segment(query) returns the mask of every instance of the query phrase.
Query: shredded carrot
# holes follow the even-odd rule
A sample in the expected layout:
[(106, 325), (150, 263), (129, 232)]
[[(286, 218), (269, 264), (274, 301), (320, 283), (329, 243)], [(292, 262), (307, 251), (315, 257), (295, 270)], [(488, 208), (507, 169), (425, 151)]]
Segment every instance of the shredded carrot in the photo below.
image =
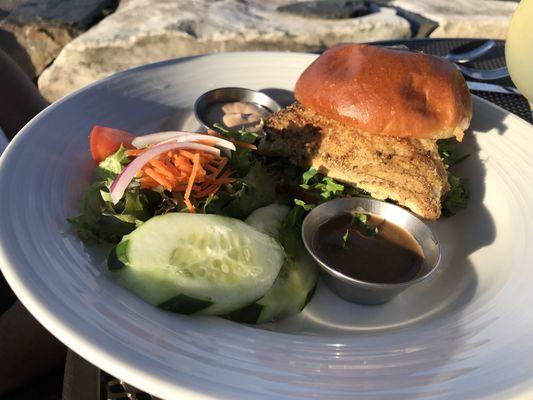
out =
[(211, 174), (207, 176), (207, 179), (211, 179), (212, 180), (216, 179), (227, 163), (228, 159), (227, 158), (223, 158), (219, 163), (218, 166), (215, 167)]
[(148, 167), (145, 167), (144, 170), (145, 174), (152, 178), (154, 180), (164, 188), (169, 191), (172, 189), (172, 185), (170, 181), (169, 181), (163, 176), (152, 168)]
[(197, 177), (205, 177), (206, 175), (206, 171), (202, 166), (200, 161), (199, 160), (198, 166)]
[(204, 167), (206, 171), (212, 172), (216, 172), (218, 170), (217, 167), (214, 166), (209, 164), (206, 164)]
[(189, 212), (194, 213), (196, 212), (195, 208), (192, 204), (188, 198), (184, 200), (184, 202), (187, 207), (189, 211)]
[[(223, 185), (231, 183), (236, 179), (231, 177), (233, 171), (227, 168), (229, 157), (219, 156), (208, 152), (192, 149), (176, 149), (160, 154), (152, 159), (141, 168), (135, 176), (143, 189), (152, 189), (158, 187), (177, 193), (182, 193), (183, 199), (177, 201), (182, 205), (184, 204), (191, 213), (196, 212), (196, 201), (216, 194)], [(125, 152), (128, 157), (134, 158), (140, 156), (147, 149), (130, 149)], [(205, 140), (205, 144), (212, 144), (213, 140)], [(255, 146), (243, 143), (248, 148), (255, 148)], [(212, 136), (222, 137), (213, 132)], [(237, 141), (232, 140), (237, 145), (241, 144)]]
[(223, 175), (217, 178), (206, 180), (200, 187), (201, 192), (197, 193), (195, 197), (201, 198), (206, 196), (212, 193), (211, 190), (216, 187), (215, 193), (219, 189), (221, 185), (231, 183), (235, 181), (235, 179), (230, 177), (232, 171), (227, 170)]
[(151, 189), (159, 185), (159, 183), (152, 178), (148, 176), (145, 176), (140, 178), (140, 184), (141, 188), (147, 189)]
[(187, 203), (189, 200), (192, 188), (193, 185), (200, 165), (200, 158), (198, 153), (195, 153), (193, 157), (193, 166), (192, 170), (184, 196), (184, 200), (186, 201), (187, 206), (189, 209), (190, 212), (191, 210)]
[(135, 156), (137, 156), (141, 154), (146, 150), (144, 149), (130, 149), (125, 151), (125, 155), (128, 157)]
[(195, 193), (194, 197), (197, 198), (201, 198), (206, 197), (217, 192), (220, 189), (221, 185), (219, 184), (213, 184), (208, 186), (205, 189), (199, 192)]
[(153, 168), (153, 169), (159, 173), (163, 176), (171, 181), (175, 179), (176, 177), (170, 169), (161, 161), (156, 159), (153, 159), (149, 161), (149, 163)]
[(215, 180), (214, 183), (221, 184), (226, 184), (234, 182), (236, 180), (233, 178), (219, 178)]
[(168, 158), (163, 161), (166, 167), (167, 168), (171, 171), (174, 176), (179, 178), (181, 176), (182, 172), (178, 169), (175, 167), (170, 158)]
[(192, 166), (189, 161), (189, 160), (184, 157), (180, 156), (174, 156), (173, 159), (174, 161), (174, 165), (179, 169), (183, 171), (185, 171), (189, 173), (192, 172)]
[(208, 153), (202, 153), (204, 154), (200, 154), (200, 160), (202, 164), (204, 164), (208, 163), (213, 160), (214, 160), (216, 156), (212, 154)]
[[(173, 190), (177, 191), (181, 191), (184, 192), (187, 188), (187, 184), (179, 184), (175, 186), (174, 185)], [(191, 190), (197, 192), (195, 191), (201, 190), (201, 186), (197, 185), (193, 185)]]
[(221, 176), (220, 178), (225, 178), (230, 176), (230, 175), (234, 172), (230, 170), (226, 170)]
[(182, 149), (180, 149), (179, 152), (179, 154), (192, 161), (194, 160), (194, 156), (198, 153), (193, 153), (189, 151)]
[(243, 142), (242, 141), (232, 140), (232, 141), (236, 146), (244, 148), (247, 148), (251, 150), (257, 150), (257, 148), (254, 144)]
[(226, 170), (220, 177), (216, 178), (214, 182), (217, 183), (229, 183), (233, 181), (234, 181), (234, 179), (229, 177), (232, 173), (232, 171), (228, 170)]

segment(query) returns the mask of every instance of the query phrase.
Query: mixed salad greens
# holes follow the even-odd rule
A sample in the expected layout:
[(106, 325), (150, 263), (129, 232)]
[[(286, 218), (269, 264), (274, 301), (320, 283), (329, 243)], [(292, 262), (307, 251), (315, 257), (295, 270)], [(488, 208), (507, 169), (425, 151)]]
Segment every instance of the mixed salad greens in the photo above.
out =
[[(299, 312), (311, 298), (317, 279), (317, 269), (300, 240), (301, 223), (307, 212), (320, 203), (335, 198), (349, 196), (370, 196), (366, 191), (339, 183), (313, 169), (302, 170), (285, 159), (261, 157), (255, 150), (260, 135), (246, 130), (228, 131), (219, 126), (206, 134), (195, 134), (184, 132), (165, 132), (135, 138), (125, 131), (96, 126), (91, 133), (91, 152), (97, 164), (93, 181), (82, 201), (80, 214), (68, 220), (83, 240), (109, 243), (115, 246), (109, 255), (108, 268), (119, 282), (145, 300), (165, 310), (187, 314), (219, 315), (236, 321), (259, 323), (276, 320)], [(443, 200), (443, 215), (451, 215), (465, 207), (468, 196), (463, 180), (449, 173), (449, 181), (452, 189)], [(440, 155), (447, 167), (459, 162), (452, 140), (443, 140), (438, 142)], [(364, 226), (364, 222), (354, 217), (354, 224)]]
[(448, 181), (450, 186), (450, 190), (442, 200), (442, 216), (449, 217), (454, 215), (461, 210), (466, 208), (469, 196), (465, 179), (456, 176), (451, 173), (449, 168), (463, 161), (470, 156), (470, 154), (458, 155), (456, 143), (457, 143), (453, 137), (449, 139), (442, 139), (437, 141), (439, 154), (444, 164), (448, 170)]

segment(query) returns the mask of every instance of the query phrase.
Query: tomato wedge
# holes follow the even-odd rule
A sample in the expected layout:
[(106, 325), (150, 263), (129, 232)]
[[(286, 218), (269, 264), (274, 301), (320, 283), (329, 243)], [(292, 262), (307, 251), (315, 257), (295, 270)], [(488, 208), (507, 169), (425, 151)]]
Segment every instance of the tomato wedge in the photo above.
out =
[(122, 130), (97, 125), (93, 127), (90, 136), (90, 149), (93, 159), (97, 162), (101, 162), (110, 155), (116, 152), (120, 148), (121, 144), (127, 148), (132, 148), (131, 142), (135, 137), (131, 134)]

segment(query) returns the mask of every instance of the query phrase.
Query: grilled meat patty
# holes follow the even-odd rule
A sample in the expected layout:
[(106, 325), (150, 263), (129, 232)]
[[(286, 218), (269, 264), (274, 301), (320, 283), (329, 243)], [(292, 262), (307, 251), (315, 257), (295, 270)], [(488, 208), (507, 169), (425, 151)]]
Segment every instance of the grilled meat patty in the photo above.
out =
[(259, 145), (259, 152), (264, 155), (287, 157), (295, 164), (306, 168), (312, 166), (321, 173), (346, 184), (366, 190), (376, 199), (390, 199), (407, 208), (425, 219), (436, 219), (440, 217), (441, 209), (441, 198), (449, 189), (446, 169), (439, 156), (436, 141), (429, 139), (416, 139), (374, 135), (351, 128), (347, 128), (337, 121), (324, 117), (297, 103), (295, 103), (269, 116), (265, 124), (266, 135)]

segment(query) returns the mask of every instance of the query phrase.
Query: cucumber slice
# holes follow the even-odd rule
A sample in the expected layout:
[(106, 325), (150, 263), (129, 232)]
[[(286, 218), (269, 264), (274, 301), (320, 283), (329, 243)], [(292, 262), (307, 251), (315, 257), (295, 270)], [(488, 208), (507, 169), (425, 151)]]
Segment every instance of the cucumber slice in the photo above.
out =
[(303, 309), (310, 299), (315, 289), (318, 276), (318, 271), (314, 261), (307, 251), (302, 243), (299, 230), (287, 230), (281, 226), (290, 209), (288, 206), (273, 204), (254, 211), (245, 221), (257, 229), (273, 236), (280, 240), (285, 249), (287, 257), (276, 280), (270, 290), (260, 299), (256, 302), (232, 313), (228, 317), (233, 320), (249, 323), (262, 323), (281, 319), (299, 312)]
[(170, 311), (191, 314), (217, 315), (226, 314), (252, 303), (263, 296), (273, 284), (285, 259), (283, 248), (275, 239), (258, 231), (240, 220), (216, 215), (170, 213), (165, 215), (153, 217), (124, 238), (109, 258), (109, 268), (120, 283), (148, 302)]
[(253, 212), (245, 219), (245, 223), (250, 225), (259, 231), (275, 238), (278, 238), (283, 222), (290, 210), (290, 206), (279, 204), (270, 204), (270, 205), (263, 207), (257, 209)]

